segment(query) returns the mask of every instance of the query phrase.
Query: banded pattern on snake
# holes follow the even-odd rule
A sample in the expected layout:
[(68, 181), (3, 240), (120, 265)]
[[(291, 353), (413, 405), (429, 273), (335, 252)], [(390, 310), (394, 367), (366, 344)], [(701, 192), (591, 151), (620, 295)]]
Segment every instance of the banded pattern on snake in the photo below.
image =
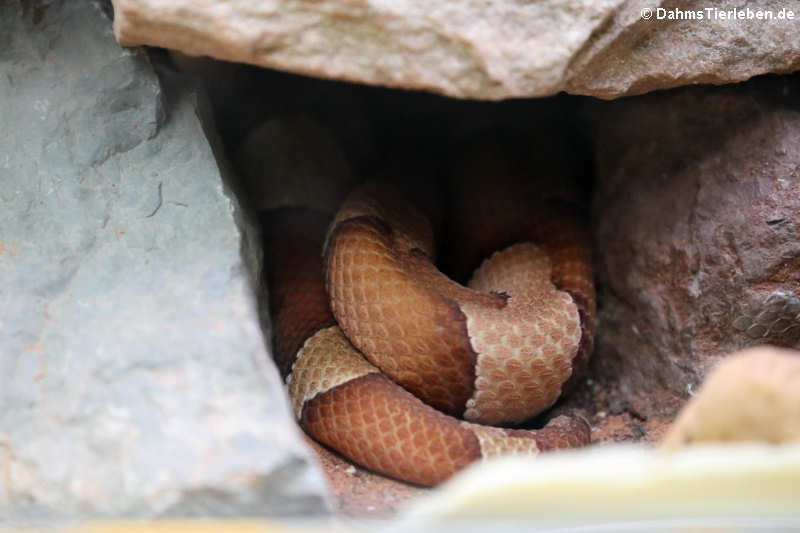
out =
[(465, 288), (435, 269), (433, 233), (425, 217), (387, 182), (369, 182), (352, 192), (331, 221), (327, 215), (300, 208), (285, 208), (264, 214), (271, 307), (275, 337), (275, 358), (286, 381), (299, 424), (314, 438), (364, 467), (414, 483), (434, 486), (473, 461), (505, 453), (535, 454), (546, 450), (586, 445), (590, 440), (588, 424), (578, 417), (558, 416), (540, 430), (506, 429), (486, 424), (516, 424), (551, 408), (575, 373), (585, 366), (592, 348), (595, 308), (588, 240), (580, 219), (556, 204), (539, 204), (523, 222), (526, 239), (489, 255)]

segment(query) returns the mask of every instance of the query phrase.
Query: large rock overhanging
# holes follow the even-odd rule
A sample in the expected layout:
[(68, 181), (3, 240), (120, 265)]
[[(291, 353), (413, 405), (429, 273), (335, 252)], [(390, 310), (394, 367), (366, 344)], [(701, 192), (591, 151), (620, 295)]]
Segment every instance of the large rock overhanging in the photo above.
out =
[[(554, 95), (560, 91), (609, 98), (698, 83), (719, 84), (740, 81), (762, 73), (785, 73), (800, 69), (800, 2), (768, 0), (746, 8), (738, 0), (725, 0), (712, 7), (699, 0), (683, 2), (677, 14), (673, 3), (662, 0), (511, 0), (502, 2), (433, 0), (411, 0), (404, 2), (322, 0), (313, 2), (290, 0), (196, 2), (192, 0), (112, 0), (115, 8), (115, 32), (122, 45), (150, 45), (305, 74), (385, 86), (420, 89), (462, 98), (492, 99)], [(772, 13), (773, 20), (758, 20), (759, 13)], [(744, 19), (731, 17), (731, 9), (740, 9)]]
[(254, 290), (261, 260), (257, 231), (230, 190), (201, 123), (197, 92), (175, 76), (158, 77), (141, 49), (123, 50), (114, 40), (110, 21), (98, 2), (67, 0), (51, 2), (0, 1), (0, 118), (0, 488), (0, 521), (114, 516), (315, 514), (327, 511), (323, 477), (297, 431), (279, 377), (266, 352)]

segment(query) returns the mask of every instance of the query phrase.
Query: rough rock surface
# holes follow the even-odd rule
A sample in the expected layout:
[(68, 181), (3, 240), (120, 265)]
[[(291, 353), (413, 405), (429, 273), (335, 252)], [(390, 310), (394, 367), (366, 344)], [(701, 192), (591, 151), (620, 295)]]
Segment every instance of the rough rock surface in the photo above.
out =
[[(726, 83), (769, 72), (787, 72), (800, 69), (800, 5), (796, 0), (748, 2), (725, 0), (712, 6), (700, 0), (679, 3), (681, 11), (703, 14), (704, 20), (669, 20), (675, 3), (659, 0), (567, 0), (486, 2), (478, 0), (385, 2), (376, 0), (315, 2), (270, 0), (255, 3), (245, 0), (198, 2), (191, 0), (114, 0), (116, 37), (125, 45), (150, 44), (192, 53), (319, 76), (396, 87), (424, 89), (452, 96), (485, 99), (551, 95), (560, 91), (610, 98), (696, 83)], [(721, 18), (733, 8), (742, 9), (743, 17), (757, 16), (758, 9), (772, 13), (773, 20)], [(793, 10), (794, 20), (780, 19), (781, 9)]]
[(97, 2), (67, 0), (52, 2), (0, 1), (0, 334), (0, 521), (99, 516), (230, 515), (314, 514), (327, 511), (323, 475), (294, 426), (280, 379), (266, 351), (252, 284), (260, 266), (258, 238), (246, 214), (228, 188), (198, 116), (198, 94), (170, 74), (159, 80), (142, 50), (123, 50), (114, 40), (110, 20)]
[(720, 88), (688, 88), (592, 106), (588, 114), (595, 127), (597, 176), (594, 207), (597, 276), (600, 290), (598, 335), (592, 373), (617, 395), (609, 403), (646, 417), (672, 416), (714, 363), (726, 354), (757, 343), (800, 347), (800, 105), (800, 78), (766, 77), (736, 86)]

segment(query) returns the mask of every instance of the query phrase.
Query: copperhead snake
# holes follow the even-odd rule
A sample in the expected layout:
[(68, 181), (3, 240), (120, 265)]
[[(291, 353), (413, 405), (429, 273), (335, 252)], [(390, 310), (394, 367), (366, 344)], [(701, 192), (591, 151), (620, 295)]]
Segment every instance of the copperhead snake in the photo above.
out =
[(434, 266), (433, 232), (424, 215), (385, 182), (369, 182), (352, 191), (334, 217), (303, 208), (284, 208), (264, 214), (268, 282), (277, 364), (285, 378), (294, 412), (302, 428), (313, 438), (366, 468), (419, 485), (436, 485), (475, 460), (507, 453), (537, 454), (541, 451), (586, 445), (590, 440), (588, 424), (578, 417), (557, 416), (540, 430), (509, 429), (491, 426), (517, 424), (547, 410), (584, 371), (593, 345), (595, 301), (587, 233), (579, 218), (562, 204), (542, 202), (515, 219), (510, 238), (521, 242), (494, 250), (475, 272), (467, 288), (449, 279)]

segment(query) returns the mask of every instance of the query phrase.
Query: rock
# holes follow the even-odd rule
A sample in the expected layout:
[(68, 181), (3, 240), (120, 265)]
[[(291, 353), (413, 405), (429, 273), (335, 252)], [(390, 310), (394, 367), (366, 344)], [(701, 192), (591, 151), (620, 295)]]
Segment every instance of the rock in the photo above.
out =
[(763, 441), (775, 444), (800, 440), (800, 351), (784, 350), (766, 346), (745, 350), (729, 356), (709, 375), (698, 392), (682, 410), (663, 442), (664, 448), (673, 449), (698, 442)]
[(265, 348), (254, 289), (261, 262), (257, 230), (233, 193), (204, 131), (198, 92), (171, 74), (159, 80), (142, 49), (122, 50), (114, 40), (110, 21), (97, 1), (0, 2), (0, 118), (0, 370), (0, 516), (6, 521), (183, 515), (311, 515), (327, 512), (324, 480), (293, 422), (280, 379)]
[(594, 128), (597, 175), (594, 210), (597, 279), (599, 288), (598, 334), (592, 374), (616, 395), (617, 410), (627, 408), (641, 417), (671, 417), (723, 355), (748, 346), (767, 343), (800, 348), (800, 114), (796, 101), (800, 93), (800, 79), (772, 77), (724, 88), (688, 88), (589, 107), (588, 117)]
[[(324, 1), (295, 3), (273, 0), (254, 3), (238, 0), (200, 4), (191, 0), (114, 0), (116, 37), (124, 45), (146, 44), (179, 50), (188, 54), (208, 56), (330, 78), (395, 87), (422, 89), (462, 98), (492, 99), (552, 95), (561, 91), (610, 98), (697, 83), (727, 83), (769, 72), (789, 72), (800, 68), (800, 6), (769, 0), (756, 7), (743, 8), (740, 1), (726, 0), (709, 9), (699, 0), (684, 2), (680, 8), (689, 16), (703, 15), (703, 20), (675, 20), (675, 9), (665, 0), (570, 0), (486, 2), (412, 1), (399, 3), (364, 0), (357, 2)], [(772, 21), (754, 18), (769, 11)]]

